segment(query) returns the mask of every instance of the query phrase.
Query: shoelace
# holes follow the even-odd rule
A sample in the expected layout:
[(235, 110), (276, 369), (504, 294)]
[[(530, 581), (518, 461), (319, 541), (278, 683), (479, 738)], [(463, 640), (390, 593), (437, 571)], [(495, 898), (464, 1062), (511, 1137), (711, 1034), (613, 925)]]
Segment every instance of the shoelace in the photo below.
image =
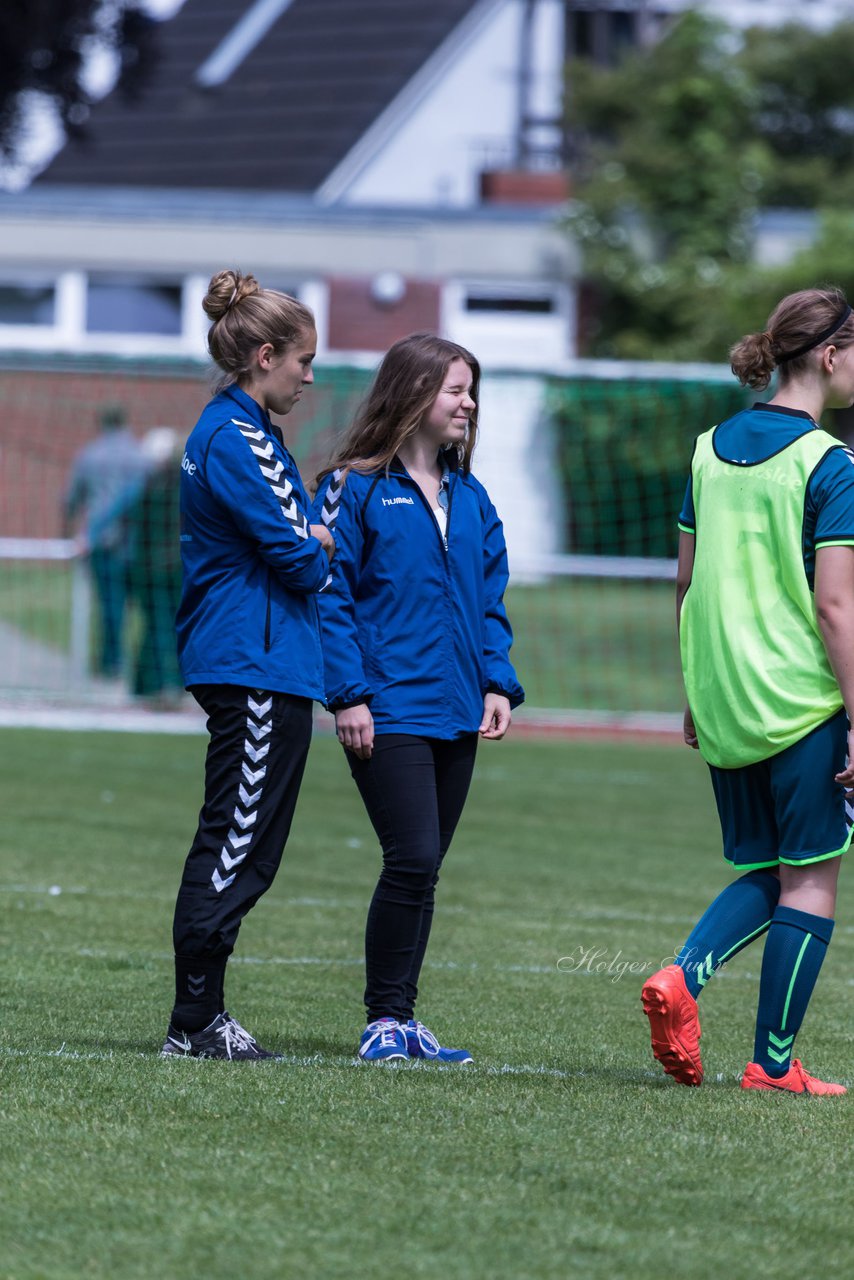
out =
[(233, 1018), (229, 1018), (218, 1030), (217, 1034), (223, 1037), (224, 1044), (229, 1057), (233, 1058), (233, 1050), (244, 1051), (256, 1049), (256, 1043), (253, 1037)]
[(434, 1034), (423, 1024), (419, 1021), (416, 1021), (413, 1028), (422, 1051), (428, 1056), (437, 1056), (440, 1049), (440, 1045)]
[(390, 1022), (374, 1023), (376, 1029), (364, 1048), (371, 1047), (378, 1039), (380, 1047), (396, 1047), (396, 1042), (395, 1037), (400, 1033), (401, 1029), (399, 1022)]

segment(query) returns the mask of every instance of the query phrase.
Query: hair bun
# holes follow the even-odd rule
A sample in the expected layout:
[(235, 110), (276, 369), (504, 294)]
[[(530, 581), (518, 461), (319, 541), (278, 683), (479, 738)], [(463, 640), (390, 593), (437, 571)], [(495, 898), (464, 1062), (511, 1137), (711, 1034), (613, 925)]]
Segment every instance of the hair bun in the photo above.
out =
[(237, 270), (227, 269), (216, 273), (210, 280), (207, 293), (203, 301), (203, 309), (212, 322), (216, 323), (245, 298), (260, 292), (260, 287), (255, 277), (250, 274), (244, 275)]
[(779, 345), (774, 338), (771, 330), (765, 330), (756, 335), (757, 339), (757, 347), (763, 354), (767, 353), (767, 358), (775, 364), (780, 350)]
[(741, 384), (762, 391), (769, 385), (773, 371), (777, 363), (776, 354), (778, 347), (769, 329), (764, 331), (747, 335), (730, 349), (730, 363), (733, 372)]

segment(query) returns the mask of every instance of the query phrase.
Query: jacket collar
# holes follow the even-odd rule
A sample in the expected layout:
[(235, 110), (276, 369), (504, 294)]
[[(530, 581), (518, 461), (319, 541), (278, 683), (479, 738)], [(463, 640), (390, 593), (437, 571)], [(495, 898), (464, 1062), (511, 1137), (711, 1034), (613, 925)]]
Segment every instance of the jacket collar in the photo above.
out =
[[(455, 447), (440, 449), (439, 460), (444, 474), (450, 473), (455, 475), (459, 470), (459, 457)], [(407, 475), (406, 468), (396, 455), (389, 466), (389, 474)]]
[(236, 385), (232, 385), (220, 394), (222, 399), (234, 401), (242, 413), (249, 416), (253, 422), (258, 423), (266, 433), (272, 435), (276, 434), (268, 414), (254, 399)]

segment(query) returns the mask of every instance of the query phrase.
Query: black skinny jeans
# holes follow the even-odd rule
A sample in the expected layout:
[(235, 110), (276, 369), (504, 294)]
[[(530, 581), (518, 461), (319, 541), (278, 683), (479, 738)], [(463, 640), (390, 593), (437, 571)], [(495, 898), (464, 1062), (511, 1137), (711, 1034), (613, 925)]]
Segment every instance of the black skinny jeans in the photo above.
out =
[(403, 1022), (413, 1016), (420, 973), (432, 925), (435, 889), (443, 860), (463, 810), (471, 779), (477, 746), (477, 733), (449, 741), (402, 734), (379, 734), (375, 739), (371, 758), (364, 760), (347, 751), (350, 768), (382, 847), (383, 866), (369, 910), (366, 929), (366, 979), (365, 1002), (369, 1021), (387, 1015)]

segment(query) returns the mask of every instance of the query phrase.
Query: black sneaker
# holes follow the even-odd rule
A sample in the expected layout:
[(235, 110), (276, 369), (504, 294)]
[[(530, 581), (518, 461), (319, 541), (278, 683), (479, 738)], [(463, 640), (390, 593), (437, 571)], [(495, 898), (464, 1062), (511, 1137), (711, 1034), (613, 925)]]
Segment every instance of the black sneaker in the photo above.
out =
[(195, 1034), (175, 1029), (171, 1023), (160, 1056), (165, 1057), (173, 1056), (212, 1059), (240, 1060), (281, 1059), (281, 1055), (274, 1054), (260, 1047), (254, 1038), (234, 1019), (227, 1012), (223, 1012), (207, 1027)]

